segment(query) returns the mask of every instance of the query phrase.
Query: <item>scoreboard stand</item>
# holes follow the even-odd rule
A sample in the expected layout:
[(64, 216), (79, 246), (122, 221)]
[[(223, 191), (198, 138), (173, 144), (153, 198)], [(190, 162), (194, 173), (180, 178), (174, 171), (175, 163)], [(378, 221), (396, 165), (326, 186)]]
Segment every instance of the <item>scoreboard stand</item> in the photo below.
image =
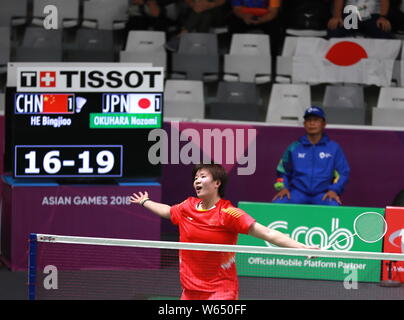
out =
[(149, 150), (156, 142), (148, 138), (152, 130), (161, 130), (163, 113), (164, 69), (147, 64), (97, 63), (9, 63), (7, 76), (5, 122), (4, 172), (8, 175), (3, 177), (3, 196), (1, 226), (1, 253), (7, 264), (14, 270), (26, 268), (26, 253), (28, 234), (41, 233), (154, 240), (160, 240), (160, 220), (146, 215), (142, 207), (130, 205), (129, 198), (132, 193), (146, 190), (158, 201), (161, 197), (161, 187), (158, 181), (161, 175), (161, 167), (149, 159)]

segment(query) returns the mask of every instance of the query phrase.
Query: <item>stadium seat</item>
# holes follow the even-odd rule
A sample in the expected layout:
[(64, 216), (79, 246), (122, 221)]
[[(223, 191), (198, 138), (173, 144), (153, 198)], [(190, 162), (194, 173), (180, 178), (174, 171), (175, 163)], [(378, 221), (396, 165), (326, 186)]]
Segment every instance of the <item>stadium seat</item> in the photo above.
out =
[(58, 15), (58, 28), (68, 28), (78, 26), (79, 22), (79, 12), (80, 0), (71, 0), (67, 1), (63, 0), (33, 0), (33, 17), (32, 24), (39, 26), (43, 26), (44, 18), (45, 17), (44, 10), (45, 6), (50, 5), (56, 6)]
[(164, 96), (164, 118), (181, 118), (190, 120), (195, 119), (203, 119), (205, 116), (205, 104), (203, 82), (194, 80), (167, 80), (165, 85)]
[(356, 108), (365, 108), (364, 89), (362, 86), (348, 85), (328, 85), (326, 88), (324, 97), (323, 102), (323, 107), (333, 107)]
[(184, 33), (180, 38), (179, 48), (178, 52), (186, 54), (203, 55), (217, 55), (218, 51), (218, 42), (217, 35), (208, 33)]
[(292, 83), (292, 73), (293, 57), (296, 51), (297, 39), (299, 38), (295, 37), (288, 36), (285, 38), (284, 45), (282, 51), (282, 56), (277, 56), (276, 65), (277, 66), (275, 82), (280, 83)]
[(114, 52), (113, 31), (109, 30), (101, 30), (80, 28), (77, 32), (74, 42), (66, 46), (65, 55), (65, 60), (75, 62), (114, 62)]
[(22, 45), (16, 48), (14, 61), (25, 62), (52, 62), (62, 61), (63, 57), (62, 38), (62, 30), (48, 30), (38, 27), (26, 27), (23, 38)]
[(120, 62), (149, 62), (156, 66), (162, 67), (166, 70), (167, 60), (167, 53), (164, 47), (166, 40), (166, 36), (165, 32), (157, 31), (130, 31), (128, 35), (126, 46), (124, 50), (120, 52)]
[(378, 99), (377, 108), (390, 109), (400, 109), (404, 110), (404, 88), (390, 88), (384, 87), (380, 89), (380, 91)]
[(402, 128), (404, 121), (404, 110), (396, 109), (384, 109), (384, 110), (376, 108), (373, 108), (372, 113), (372, 125), (375, 126), (382, 126), (397, 127)]
[(372, 109), (372, 125), (379, 126), (393, 126), (402, 127), (404, 122), (404, 88), (381, 88), (378, 100), (377, 107)]
[(0, 26), (7, 26), (5, 27), (22, 25), (26, 23), (28, 19), (28, 5), (27, 0), (0, 0)]
[(128, 14), (129, 2), (126, 0), (116, 0), (112, 1), (108, 0), (88, 0), (84, 1), (83, 10), (83, 18), (82, 27), (95, 28), (103, 30), (113, 30), (124, 29), (126, 25), (128, 18)]
[(216, 34), (208, 33), (185, 33), (180, 38), (179, 48), (178, 52), (172, 54), (172, 71), (171, 78), (174, 79), (200, 80), (205, 82), (218, 80), (219, 68), (218, 40)]
[(271, 66), (270, 45), (269, 36), (265, 34), (233, 34), (231, 43), (230, 52), (224, 56), (224, 80), (229, 81), (252, 82), (261, 84), (262, 83), (266, 83), (271, 81)]
[(218, 83), (218, 90), (216, 98), (212, 102), (208, 104), (207, 118), (212, 119), (247, 121), (260, 121), (260, 99), (258, 89), (255, 83), (233, 82), (227, 82), (223, 81)]
[(323, 107), (323, 109), (326, 114), (327, 123), (331, 124), (352, 125), (366, 125), (366, 108), (345, 108)]
[(151, 52), (152, 52), (164, 49), (164, 45), (166, 40), (165, 32), (160, 31), (138, 30), (133, 30), (128, 33), (127, 41), (126, 42), (125, 51)]
[(10, 28), (8, 27), (0, 27), (0, 73), (5, 73), (7, 70), (7, 64), (10, 60)]
[(270, 40), (268, 35), (264, 34), (233, 34), (232, 37), (230, 49), (230, 54), (236, 54), (246, 56), (270, 56)]
[(333, 124), (361, 125), (365, 125), (366, 121), (366, 108), (364, 96), (364, 89), (362, 86), (348, 85), (344, 86), (340, 85), (327, 85), (323, 101), (323, 108), (326, 114), (327, 122)]
[(310, 86), (306, 84), (273, 84), (267, 110), (266, 122), (274, 123), (295, 124), (301, 124), (304, 111), (307, 108), (311, 105), (311, 95)]

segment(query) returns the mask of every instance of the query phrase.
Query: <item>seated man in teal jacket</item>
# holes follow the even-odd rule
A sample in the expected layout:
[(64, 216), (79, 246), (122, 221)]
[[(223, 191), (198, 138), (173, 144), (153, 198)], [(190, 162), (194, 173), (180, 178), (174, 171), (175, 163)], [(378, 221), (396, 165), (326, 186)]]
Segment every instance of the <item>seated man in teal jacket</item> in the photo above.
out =
[(350, 170), (348, 163), (342, 150), (337, 143), (329, 139), (328, 135), (323, 132), (326, 125), (325, 113), (321, 108), (312, 106), (306, 110), (304, 116), (304, 126), (306, 134), (290, 145), (284, 153), (278, 165), (277, 170), (278, 177), (275, 187), (278, 192), (272, 200), (276, 203), (315, 204), (322, 205), (342, 205), (340, 197), (349, 178)]

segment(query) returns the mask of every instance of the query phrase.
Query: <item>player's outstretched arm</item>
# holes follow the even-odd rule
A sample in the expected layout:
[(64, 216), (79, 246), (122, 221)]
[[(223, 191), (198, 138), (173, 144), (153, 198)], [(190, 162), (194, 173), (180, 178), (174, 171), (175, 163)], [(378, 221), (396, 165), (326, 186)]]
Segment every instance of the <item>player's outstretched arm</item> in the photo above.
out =
[(305, 245), (299, 242), (292, 239), (288, 236), (276, 230), (271, 229), (260, 224), (256, 222), (251, 226), (249, 231), (249, 235), (256, 237), (269, 242), (277, 246), (282, 247), (294, 248), (311, 249), (318, 249), (318, 247), (314, 247)]
[(130, 202), (132, 203), (141, 205), (155, 214), (163, 218), (170, 219), (170, 210), (172, 208), (168, 205), (160, 203), (153, 201), (149, 198), (148, 194), (146, 191), (143, 193), (141, 192), (137, 193), (133, 193), (131, 197), (130, 198)]

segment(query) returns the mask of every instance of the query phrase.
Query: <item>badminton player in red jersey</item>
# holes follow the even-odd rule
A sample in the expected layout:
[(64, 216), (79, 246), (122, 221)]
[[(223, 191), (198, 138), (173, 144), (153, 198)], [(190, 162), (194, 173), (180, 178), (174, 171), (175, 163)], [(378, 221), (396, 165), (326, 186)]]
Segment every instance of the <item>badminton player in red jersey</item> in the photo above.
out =
[[(181, 203), (173, 206), (155, 202), (148, 198), (147, 192), (132, 195), (130, 201), (143, 206), (163, 218), (171, 219), (172, 223), (179, 226), (180, 242), (225, 244), (232, 245), (236, 244), (239, 233), (248, 234), (282, 247), (313, 249), (315, 247), (310, 247), (296, 241), (282, 233), (268, 228), (260, 224), (244, 211), (233, 206), (230, 201), (223, 199), (227, 175), (225, 169), (219, 164), (202, 164), (196, 166), (193, 171), (193, 184), (197, 197), (190, 197)], [(180, 250), (180, 278), (183, 289), (181, 300), (233, 300), (238, 298), (238, 281), (235, 263), (235, 253), (200, 251)]]

